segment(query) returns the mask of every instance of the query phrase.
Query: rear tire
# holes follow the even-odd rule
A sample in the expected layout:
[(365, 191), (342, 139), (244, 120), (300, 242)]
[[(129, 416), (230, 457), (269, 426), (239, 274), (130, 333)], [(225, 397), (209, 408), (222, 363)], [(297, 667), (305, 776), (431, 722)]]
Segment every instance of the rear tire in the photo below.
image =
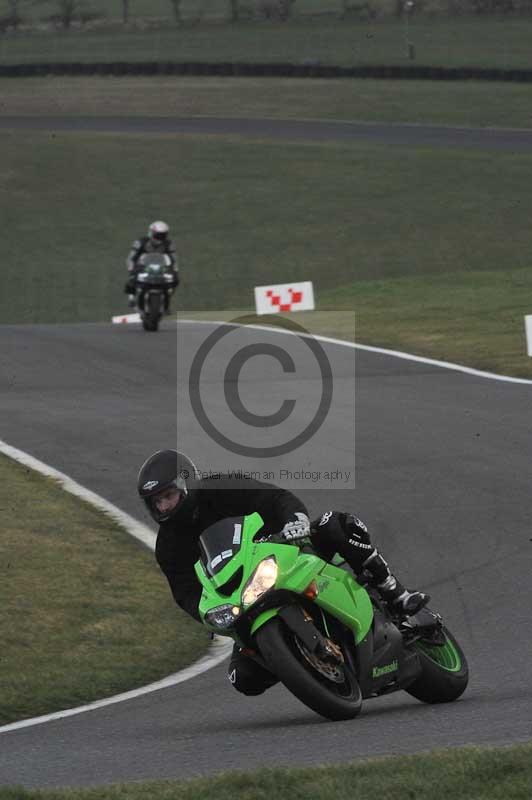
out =
[(340, 684), (328, 679), (321, 674), (305, 659), (295, 633), (288, 629), (279, 618), (274, 618), (263, 625), (258, 631), (255, 637), (258, 649), (271, 672), (278, 677), (288, 690), (306, 705), (320, 715), (334, 721), (352, 719), (359, 714), (362, 704), (361, 691), (355, 676), (349, 668), (343, 667), (344, 682)]
[(422, 674), (405, 690), (420, 701), (428, 703), (441, 703), (454, 701), (463, 694), (468, 684), (469, 674), (467, 661), (463, 652), (457, 641), (447, 628), (443, 627), (446, 643), (440, 646), (430, 644), (421, 640), (415, 643), (414, 647), (419, 657), (422, 668)]

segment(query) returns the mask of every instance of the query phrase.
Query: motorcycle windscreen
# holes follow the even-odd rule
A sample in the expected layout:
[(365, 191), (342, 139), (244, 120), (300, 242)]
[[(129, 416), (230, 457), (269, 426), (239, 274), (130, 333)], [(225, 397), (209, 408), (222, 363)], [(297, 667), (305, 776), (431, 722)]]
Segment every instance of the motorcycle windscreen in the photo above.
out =
[(164, 274), (171, 265), (171, 260), (166, 254), (156, 253), (145, 253), (140, 258), (138, 263), (141, 268), (149, 273), (157, 274), (158, 273)]
[(200, 559), (207, 573), (212, 576), (221, 570), (233, 556), (237, 554), (240, 550), (245, 519), (244, 517), (232, 517), (220, 521), (207, 528), (201, 535), (199, 540), (200, 548)]

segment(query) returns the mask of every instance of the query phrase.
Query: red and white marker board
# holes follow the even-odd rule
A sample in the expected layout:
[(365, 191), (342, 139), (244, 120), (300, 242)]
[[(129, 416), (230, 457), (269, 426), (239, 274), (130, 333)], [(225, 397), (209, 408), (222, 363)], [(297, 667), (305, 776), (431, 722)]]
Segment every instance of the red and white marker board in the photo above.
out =
[(115, 324), (141, 323), (140, 313), (132, 313), (128, 314), (116, 316), (112, 316), (112, 323)]
[(264, 286), (254, 287), (256, 309), (257, 315), (310, 310), (314, 310), (315, 306), (314, 299), (313, 285), (311, 281), (289, 283), (280, 285)]

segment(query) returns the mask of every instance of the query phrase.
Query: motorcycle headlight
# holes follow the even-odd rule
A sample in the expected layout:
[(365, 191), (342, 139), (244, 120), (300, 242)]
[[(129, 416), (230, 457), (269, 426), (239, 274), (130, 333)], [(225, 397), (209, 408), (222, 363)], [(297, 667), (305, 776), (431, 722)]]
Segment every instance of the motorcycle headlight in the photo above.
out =
[(240, 609), (236, 606), (230, 604), (226, 604), (215, 608), (205, 614), (205, 622), (209, 625), (222, 629), (228, 628), (234, 624), (240, 613)]
[(247, 583), (242, 593), (242, 601), (243, 605), (248, 606), (255, 602), (268, 590), (274, 586), (277, 578), (278, 568), (275, 558), (272, 556), (262, 561), (257, 567), (249, 581)]

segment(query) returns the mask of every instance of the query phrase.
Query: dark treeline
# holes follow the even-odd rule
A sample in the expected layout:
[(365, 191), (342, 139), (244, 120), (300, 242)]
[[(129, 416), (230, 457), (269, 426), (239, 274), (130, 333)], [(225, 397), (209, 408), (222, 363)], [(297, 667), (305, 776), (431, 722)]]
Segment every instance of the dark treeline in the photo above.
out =
[[(304, 0), (219, 0), (218, 15), (231, 23), (244, 19), (287, 20), (296, 15), (302, 16), (337, 13), (340, 18), (376, 19), (380, 17), (398, 17), (423, 15), (440, 16), (511, 16), (532, 14), (532, 0), (337, 0), (333, 5), (325, 0), (323, 10), (315, 6), (310, 11)], [(114, 24), (133, 25), (137, 23), (166, 24), (170, 21), (179, 25), (191, 20), (198, 22), (205, 16), (203, 0), (198, 0), (196, 13), (187, 19), (183, 17), (182, 0), (167, 0), (168, 13), (166, 17), (146, 15), (145, 5), (141, 13), (135, 0), (123, 0), (115, 6), (122, 13), (114, 18), (109, 15), (108, 4), (101, 0), (3, 0), (4, 13), (0, 18), (0, 33), (46, 25), (52, 29), (66, 30), (97, 24)], [(44, 7), (39, 15), (39, 6)], [(215, 15), (211, 9), (209, 16)]]

